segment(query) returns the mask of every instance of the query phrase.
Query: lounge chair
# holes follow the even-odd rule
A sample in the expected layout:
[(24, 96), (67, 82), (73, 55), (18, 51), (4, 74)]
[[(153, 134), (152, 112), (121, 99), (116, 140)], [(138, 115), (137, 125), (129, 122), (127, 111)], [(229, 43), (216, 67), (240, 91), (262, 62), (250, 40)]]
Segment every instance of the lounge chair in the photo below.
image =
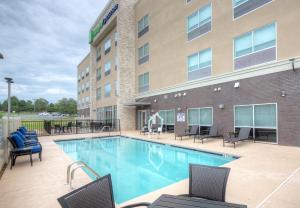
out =
[(20, 131), (23, 135), (30, 136), (37, 136), (37, 132), (35, 131), (28, 131), (26, 127), (22, 126), (17, 130)]
[(220, 137), (220, 135), (218, 135), (218, 131), (216, 126), (211, 126), (209, 130), (208, 134), (200, 135), (195, 135), (194, 137), (194, 141), (195, 143), (196, 139), (198, 139), (202, 141), (202, 145), (203, 144), (203, 140), (206, 139), (211, 138)]
[(249, 139), (251, 128), (245, 127), (243, 128), (241, 128), (238, 134), (238, 136), (234, 136), (234, 134), (230, 134), (228, 138), (224, 138), (223, 136), (223, 146), (225, 146), (225, 143), (232, 143), (234, 146), (235, 149), (235, 144), (240, 141), (249, 140)]
[(142, 129), (140, 130), (140, 134), (144, 134), (145, 135), (147, 133), (149, 133), (149, 130), (147, 126), (146, 126), (142, 127)]
[(42, 147), (40, 143), (36, 141), (35, 143), (28, 143), (24, 142), (22, 138), (18, 135), (17, 134), (13, 134), (10, 138), (9, 136), (8, 139), (11, 144), (13, 148), (10, 152), (11, 164), (10, 170), (11, 168), (12, 170), (12, 166), (15, 165), (16, 158), (19, 156), (28, 155), (30, 155), (30, 159), (31, 165), (32, 167), (32, 154), (39, 154), (39, 158), (41, 162), (42, 158)]
[(189, 194), (182, 196), (191, 197), (202, 198), (212, 200), (225, 202), (225, 197), (227, 181), (230, 170), (230, 168), (199, 165), (190, 164), (189, 169)]
[(11, 133), (11, 136), (15, 135), (15, 134), (21, 138), (24, 142), (25, 145), (33, 145), (37, 143), (38, 143), (38, 139), (35, 137), (26, 137), (18, 131)]
[(191, 137), (189, 136), (194, 136), (198, 134), (199, 130), (199, 126), (193, 126), (188, 130), (186, 129), (184, 133), (175, 135), (175, 141), (177, 137), (180, 137), (182, 141), (182, 137), (188, 136)]
[[(111, 178), (110, 174), (109, 174), (86, 185), (63, 196), (58, 199), (58, 203), (59, 202), (62, 208), (115, 208)], [(137, 203), (139, 204), (134, 204), (123, 207), (124, 208), (142, 207), (141, 206), (147, 207), (151, 204), (148, 203)]]
[(19, 135), (25, 140), (38, 140), (38, 137), (37, 136), (32, 134), (33, 135), (29, 135), (23, 134), (20, 130), (16, 130), (18, 131), (11, 133), (14, 134), (14, 133)]

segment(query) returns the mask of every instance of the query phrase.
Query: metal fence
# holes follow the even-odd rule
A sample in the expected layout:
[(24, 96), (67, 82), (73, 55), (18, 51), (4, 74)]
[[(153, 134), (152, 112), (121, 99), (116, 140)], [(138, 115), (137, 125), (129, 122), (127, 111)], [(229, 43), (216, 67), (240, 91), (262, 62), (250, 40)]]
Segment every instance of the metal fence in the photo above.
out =
[(65, 119), (59, 120), (22, 120), (21, 122), (22, 126), (25, 126), (28, 130), (37, 132), (38, 136), (63, 135), (61, 134), (77, 134), (89, 133), (112, 132), (118, 132), (121, 134), (120, 119), (106, 120), (90, 120), (92, 119), (87, 120)]

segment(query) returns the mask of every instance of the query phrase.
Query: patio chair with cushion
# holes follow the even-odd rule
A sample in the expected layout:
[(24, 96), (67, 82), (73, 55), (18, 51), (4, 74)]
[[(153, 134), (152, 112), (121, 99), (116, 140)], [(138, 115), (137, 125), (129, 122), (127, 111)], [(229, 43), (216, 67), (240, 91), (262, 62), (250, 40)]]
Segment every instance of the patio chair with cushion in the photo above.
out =
[(203, 141), (205, 139), (206, 139), (218, 137), (220, 137), (220, 135), (218, 135), (218, 130), (216, 126), (211, 126), (209, 130), (208, 134), (199, 135), (195, 135), (194, 137), (194, 141), (195, 143), (196, 139), (201, 140), (203, 145)]
[(26, 127), (25, 126), (21, 126), (18, 130), (19, 131), (24, 135), (29, 136), (36, 136), (37, 138), (37, 132), (35, 131), (28, 131)]
[(180, 137), (182, 141), (182, 138), (188, 136), (188, 137), (198, 135), (199, 133), (199, 126), (193, 126), (189, 129), (187, 129), (183, 132), (185, 133), (175, 134), (175, 141), (177, 137)]
[[(57, 199), (62, 208), (115, 208), (115, 200), (114, 202), (112, 183), (110, 174), (109, 174), (90, 183), (61, 197)], [(142, 206), (147, 207), (151, 204), (148, 203), (139, 203), (137, 204), (129, 205), (122, 208), (140, 207)]]
[(8, 139), (11, 144), (13, 148), (10, 152), (11, 166), (10, 168), (12, 169), (12, 167), (15, 163), (17, 157), (20, 156), (26, 155), (30, 155), (31, 167), (32, 165), (32, 154), (39, 154), (39, 158), (41, 162), (42, 158), (42, 145), (37, 141), (33, 143), (32, 142), (28, 143), (24, 142), (22, 138), (19, 135), (15, 134), (14, 134), (9, 137), (8, 138)]
[(244, 128), (240, 128), (238, 135), (239, 136), (235, 136), (235, 134), (229, 134), (229, 137), (228, 138), (224, 138), (223, 136), (223, 146), (225, 146), (225, 143), (232, 143), (234, 146), (235, 149), (235, 144), (240, 141), (249, 140), (250, 132), (251, 132), (251, 128), (247, 127), (242, 127)]
[(217, 201), (225, 202), (225, 197), (227, 181), (229, 175), (230, 169), (225, 167), (219, 167), (209, 166), (190, 164), (189, 169), (189, 194), (183, 196), (201, 198)]

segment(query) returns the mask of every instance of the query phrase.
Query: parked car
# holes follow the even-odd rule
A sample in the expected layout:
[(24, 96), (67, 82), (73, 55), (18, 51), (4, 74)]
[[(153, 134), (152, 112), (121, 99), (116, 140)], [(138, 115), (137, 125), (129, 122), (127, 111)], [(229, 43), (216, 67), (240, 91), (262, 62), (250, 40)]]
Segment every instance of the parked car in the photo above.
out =
[(41, 116), (49, 116), (51, 115), (47, 112), (42, 112), (37, 115)]

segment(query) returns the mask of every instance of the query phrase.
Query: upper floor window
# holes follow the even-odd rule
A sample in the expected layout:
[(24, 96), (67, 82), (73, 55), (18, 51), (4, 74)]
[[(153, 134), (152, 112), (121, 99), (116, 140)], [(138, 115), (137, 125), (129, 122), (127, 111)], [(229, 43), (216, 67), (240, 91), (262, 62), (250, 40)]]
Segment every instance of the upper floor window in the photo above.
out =
[(273, 23), (258, 29), (249, 32), (238, 37), (234, 39), (234, 49), (235, 65), (235, 69), (239, 69), (264, 63), (271, 61), (276, 60), (276, 25), (277, 24)]
[(149, 91), (149, 72), (145, 73), (141, 75), (139, 75), (138, 80), (138, 89), (139, 93), (145, 92)]
[(98, 68), (96, 72), (96, 77), (97, 81), (101, 80), (102, 75), (102, 71), (101, 68)]
[(97, 61), (101, 60), (101, 47), (97, 47), (99, 48), (96, 48), (96, 59)]
[(141, 37), (142, 36), (149, 31), (149, 15), (145, 15), (144, 17), (139, 20), (138, 25), (138, 37)]
[(86, 85), (82, 84), (81, 88), (82, 94), (84, 92), (85, 86)]
[(139, 59), (138, 61), (139, 65), (140, 65), (148, 61), (149, 59), (149, 45), (147, 42), (146, 44), (139, 48), (138, 51)]
[(107, 83), (105, 86), (105, 97), (110, 97), (111, 93), (111, 87), (110, 83)]
[(86, 97), (85, 102), (86, 100), (86, 104), (87, 106), (90, 102), (90, 97), (88, 97), (90, 96)]
[(117, 46), (118, 39), (119, 37), (118, 36), (118, 32), (116, 30), (114, 34), (115, 40), (115, 46)]
[(83, 70), (81, 73), (81, 77), (83, 80), (85, 76), (85, 72)]
[(209, 76), (211, 75), (211, 71), (212, 55), (211, 49), (209, 48), (191, 55), (188, 58), (188, 80), (193, 80)]
[(111, 39), (107, 39), (104, 44), (104, 46), (105, 54), (109, 53), (111, 49)]
[(81, 92), (81, 87), (82, 86), (78, 85), (78, 96)]
[(110, 74), (111, 68), (111, 62), (109, 61), (107, 62), (106, 62), (104, 66), (105, 74), (106, 76)]
[(86, 70), (86, 78), (89, 74), (89, 67), (87, 67)]
[(198, 37), (210, 31), (211, 31), (211, 24), (212, 10), (211, 3), (209, 3), (209, 4), (205, 6), (198, 10), (188, 17), (187, 22), (187, 38), (189, 41)]
[(96, 91), (96, 99), (99, 100), (101, 99), (101, 87), (98, 87)]
[(81, 73), (79, 73), (78, 76), (78, 83), (81, 79)]
[(234, 18), (237, 18), (246, 14), (272, 1), (273, 0), (232, 0), (233, 10), (233, 14)]
[(115, 56), (115, 70), (117, 70), (118, 64), (118, 56)]
[(88, 82), (87, 82), (85, 87), (86, 89), (86, 91), (88, 91), (90, 87), (90, 83)]

